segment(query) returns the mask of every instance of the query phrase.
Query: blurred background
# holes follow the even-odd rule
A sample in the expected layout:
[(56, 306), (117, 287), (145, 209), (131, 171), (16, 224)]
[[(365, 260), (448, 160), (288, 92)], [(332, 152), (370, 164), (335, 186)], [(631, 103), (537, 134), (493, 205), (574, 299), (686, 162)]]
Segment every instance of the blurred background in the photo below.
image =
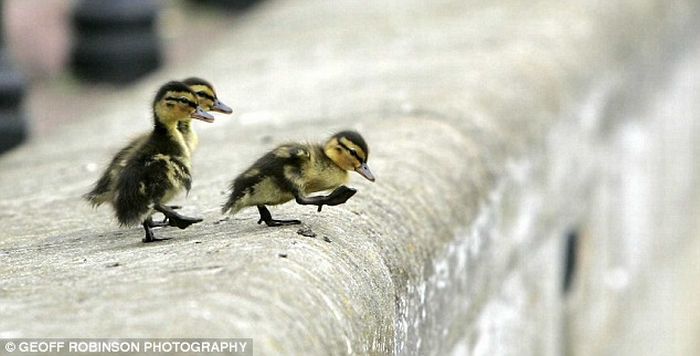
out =
[(80, 119), (74, 108), (79, 107), (82, 113), (91, 111), (102, 102), (167, 66), (172, 68), (208, 52), (210, 44), (222, 40), (220, 28), (229, 26), (262, 1), (248, 0), (178, 0), (174, 1), (152, 0), (87, 0), (2, 0), (3, 51), (3, 65), (0, 77), (0, 90), (12, 91), (18, 100), (4, 104), (12, 110), (2, 110), (4, 117), (0, 122), (0, 151), (8, 150), (31, 136), (39, 137), (67, 120)]

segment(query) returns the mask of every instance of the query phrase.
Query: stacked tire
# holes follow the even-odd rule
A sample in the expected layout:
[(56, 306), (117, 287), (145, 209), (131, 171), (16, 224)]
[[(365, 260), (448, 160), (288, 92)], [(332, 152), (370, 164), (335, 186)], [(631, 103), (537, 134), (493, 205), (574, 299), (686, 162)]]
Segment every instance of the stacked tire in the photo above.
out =
[(9, 55), (4, 44), (3, 17), (3, 2), (0, 0), (0, 153), (7, 151), (23, 142), (28, 135), (28, 129), (27, 118), (22, 104), (26, 93), (27, 83), (24, 76), (14, 67)]
[(74, 9), (72, 17), (75, 35), (75, 39), (71, 55), (71, 66), (75, 75), (82, 79), (89, 81), (115, 83), (119, 84), (133, 82), (156, 69), (162, 64), (162, 51), (156, 23), (159, 6), (155, 0), (81, 0)]
[(13, 67), (11, 62), (4, 49), (0, 49), (0, 152), (6, 151), (18, 145), (24, 141), (28, 134), (27, 119), (23, 109), (22, 102), (26, 92), (27, 83), (23, 75)]

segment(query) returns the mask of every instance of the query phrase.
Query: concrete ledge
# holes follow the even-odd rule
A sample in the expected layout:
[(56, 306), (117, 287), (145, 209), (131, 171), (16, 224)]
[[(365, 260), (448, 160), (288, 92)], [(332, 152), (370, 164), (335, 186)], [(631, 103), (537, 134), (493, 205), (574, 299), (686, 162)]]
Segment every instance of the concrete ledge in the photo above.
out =
[[(207, 57), (158, 75), (132, 91), (115, 96), (104, 112), (0, 158), (0, 218), (8, 222), (0, 236), (0, 337), (253, 337), (257, 354), (443, 354), (447, 353), (559, 355), (561, 324), (561, 236), (584, 212), (571, 202), (587, 194), (596, 163), (586, 152), (608, 125), (600, 114), (609, 99), (630, 89), (628, 74), (663, 61), (650, 50), (679, 40), (697, 10), (694, 1), (639, 0), (566, 4), (554, 1), (477, 3), (465, 2), (339, 2), (291, 1), (268, 2), (237, 24)], [(78, 199), (97, 175), (99, 168), (128, 135), (148, 127), (146, 117), (139, 126), (128, 118), (144, 116), (152, 90), (164, 79), (193, 74), (210, 78), (241, 115), (236, 120), (222, 119), (212, 127), (201, 127), (192, 194), (183, 202), (188, 212), (203, 214), (207, 222), (183, 231), (160, 231), (174, 240), (161, 244), (142, 246), (139, 229), (118, 230), (106, 208), (93, 213)], [(227, 182), (270, 146), (289, 139), (321, 139), (338, 128), (350, 126), (362, 131), (371, 146), (370, 163), (379, 180), (374, 184), (353, 180), (360, 192), (344, 206), (315, 211), (290, 204), (273, 210), (273, 214), (300, 217), (318, 236), (311, 238), (298, 235), (295, 228), (269, 229), (256, 225), (253, 210), (224, 221), (217, 213)]]

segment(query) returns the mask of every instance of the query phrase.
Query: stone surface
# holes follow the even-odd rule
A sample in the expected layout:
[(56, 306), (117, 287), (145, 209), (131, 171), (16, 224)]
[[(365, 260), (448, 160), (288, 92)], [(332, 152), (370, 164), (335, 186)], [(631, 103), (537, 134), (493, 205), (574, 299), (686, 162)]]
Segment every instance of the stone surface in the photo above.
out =
[[(586, 217), (591, 188), (601, 170), (592, 150), (619, 120), (602, 115), (611, 99), (635, 89), (634, 74), (647, 70), (662, 73), (666, 57), (680, 56), (685, 31), (698, 7), (693, 1), (625, 0), (606, 2), (507, 1), (481, 3), (465, 1), (286, 1), (265, 2), (221, 29), (220, 40), (203, 56), (169, 67), (129, 90), (108, 95), (100, 105), (41, 139), (0, 158), (0, 337), (253, 337), (256, 353), (337, 354), (393, 354), (560, 355), (563, 348), (561, 270), (564, 233)], [(194, 75), (210, 79), (237, 115), (219, 118), (213, 125), (198, 125), (201, 147), (195, 155), (194, 182), (190, 195), (177, 200), (186, 213), (203, 215), (205, 222), (185, 230), (160, 230), (159, 235), (174, 239), (160, 244), (142, 245), (140, 228), (119, 229), (107, 208), (93, 211), (80, 199), (114, 151), (148, 126), (148, 103), (160, 82)], [(228, 181), (273, 145), (292, 139), (321, 140), (337, 129), (348, 127), (361, 131), (371, 147), (369, 162), (378, 179), (373, 185), (356, 175), (350, 184), (360, 190), (346, 205), (316, 210), (289, 204), (271, 210), (276, 217), (300, 217), (316, 237), (297, 235), (298, 227), (272, 229), (257, 225), (254, 209), (224, 220), (218, 212)]]
[(698, 190), (699, 154), (697, 142), (699, 136), (700, 98), (700, 42), (696, 39), (688, 44), (688, 53), (679, 59), (669, 60), (667, 75), (645, 75), (640, 77), (643, 84), (624, 96), (612, 101), (606, 118), (620, 122), (606, 136), (600, 138), (601, 154), (597, 160), (602, 168), (591, 193), (580, 253), (581, 261), (577, 283), (567, 303), (568, 332), (571, 343), (569, 349), (572, 355), (694, 355), (700, 352), (697, 336), (700, 329), (700, 284), (698, 225), (700, 194)]

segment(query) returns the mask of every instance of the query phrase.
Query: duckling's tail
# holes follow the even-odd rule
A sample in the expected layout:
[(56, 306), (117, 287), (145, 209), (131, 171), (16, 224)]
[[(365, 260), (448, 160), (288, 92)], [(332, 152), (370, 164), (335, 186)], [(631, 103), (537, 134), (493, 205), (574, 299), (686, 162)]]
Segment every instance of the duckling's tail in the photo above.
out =
[(241, 209), (240, 203), (245, 196), (245, 192), (240, 189), (236, 189), (236, 184), (235, 182), (230, 186), (231, 192), (227, 201), (222, 207), (222, 213), (225, 214), (230, 211), (231, 214), (235, 214), (237, 212)]
[(83, 195), (82, 198), (89, 202), (94, 208), (109, 200), (110, 190), (111, 181), (109, 175), (105, 174), (98, 180), (93, 189), (89, 192)]
[(97, 207), (102, 204), (105, 200), (99, 195), (92, 191), (83, 195), (82, 194), (82, 198), (88, 202), (93, 208)]
[(240, 209), (235, 209), (234, 206), (236, 205), (237, 201), (231, 197), (227, 200), (227, 201), (222, 207), (222, 214), (226, 214), (227, 212), (231, 211), (232, 214), (234, 214)]

